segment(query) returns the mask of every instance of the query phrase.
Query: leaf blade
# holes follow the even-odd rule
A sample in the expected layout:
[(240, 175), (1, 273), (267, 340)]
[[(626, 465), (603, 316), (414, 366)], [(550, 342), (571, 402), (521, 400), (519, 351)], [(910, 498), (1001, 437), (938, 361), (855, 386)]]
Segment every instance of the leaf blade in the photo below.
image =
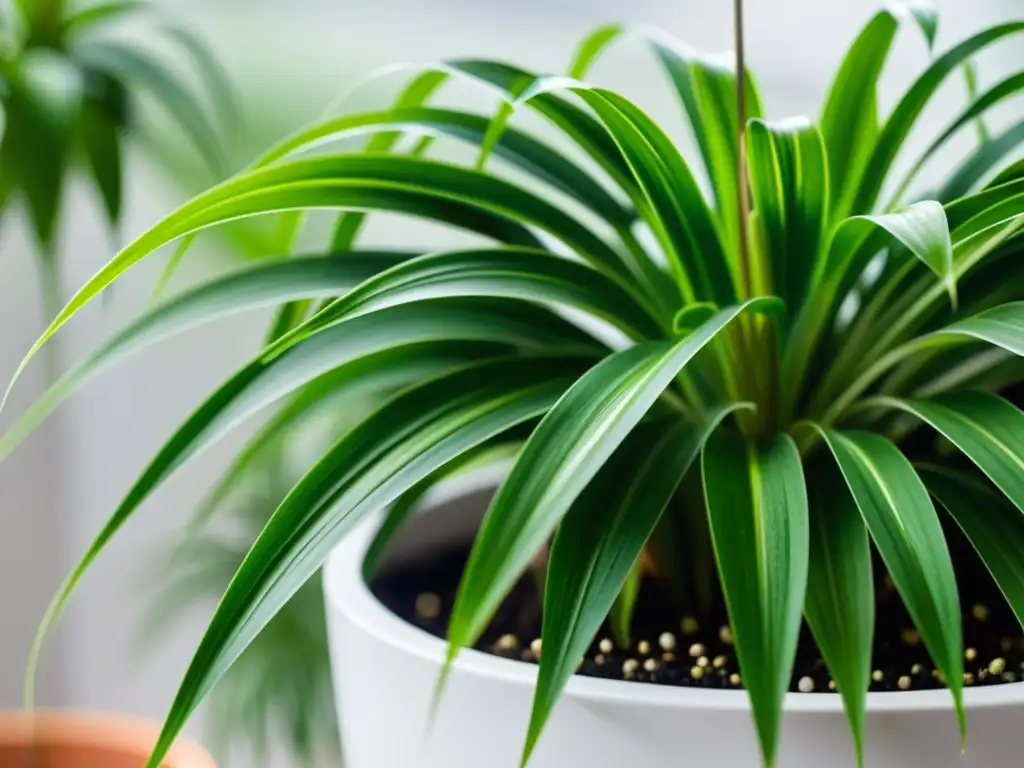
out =
[(706, 443), (701, 457), (705, 496), (719, 574), (725, 596), (742, 677), (749, 696), (765, 765), (775, 764), (784, 698), (791, 678), (806, 589), (808, 561), (808, 503), (802, 468), (795, 444), (788, 436), (781, 436), (764, 446), (757, 447), (726, 431), (719, 431)]

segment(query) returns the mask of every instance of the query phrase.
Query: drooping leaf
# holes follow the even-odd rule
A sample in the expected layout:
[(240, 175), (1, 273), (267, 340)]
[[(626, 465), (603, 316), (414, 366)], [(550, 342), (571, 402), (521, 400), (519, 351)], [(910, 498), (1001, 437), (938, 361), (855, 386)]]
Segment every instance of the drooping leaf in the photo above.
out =
[[(628, 589), (626, 600), (635, 599), (640, 573), (637, 563), (641, 552), (673, 494), (707, 438), (728, 414), (739, 406), (720, 407), (706, 424), (696, 426), (684, 423), (668, 426), (662, 421), (639, 426), (626, 439), (573, 504), (557, 530), (549, 557), (543, 614), (542, 657), (522, 763), (526, 765), (554, 705), (607, 615)], [(620, 644), (628, 645), (628, 624), (632, 608), (621, 607), (623, 623), (618, 630)]]
[(574, 307), (611, 323), (636, 338), (656, 338), (663, 332), (652, 310), (639, 293), (587, 265), (567, 260), (543, 251), (523, 248), (479, 249), (432, 254), (411, 260), (367, 281), (323, 310), (315, 319), (318, 324), (329, 324), (334, 318), (371, 311), (415, 298), (419, 300), (460, 296), (486, 296), (514, 298), (541, 303), (548, 302)]
[(192, 711), (243, 650), (294, 593), (318, 570), (333, 546), (367, 514), (387, 504), (449, 462), (516, 425), (537, 417), (550, 407), (579, 370), (579, 360), (537, 357), (479, 365), (426, 384), (397, 397), (344, 436), (306, 475), (281, 504), (253, 546), (225, 594), (183, 680), (146, 768), (158, 767)]
[(949, 513), (963, 531), (996, 582), (1023, 627), (1024, 623), (1024, 528), (1024, 517), (989, 487), (970, 476), (937, 466), (922, 466), (918, 471), (932, 495)]
[(965, 736), (966, 722), (962, 698), (963, 678), (963, 647), (959, 596), (951, 559), (940, 523), (924, 485), (910, 463), (890, 441), (876, 434), (853, 431), (825, 431), (824, 437), (835, 458), (886, 567), (937, 668), (952, 693), (962, 740)]
[(137, 318), (94, 349), (50, 387), (0, 438), (0, 461), (14, 450), (59, 405), (107, 367), (153, 344), (189, 329), (224, 318), (236, 313), (276, 304), (294, 297), (334, 296), (413, 255), (397, 252), (360, 252), (335, 260), (308, 258), (259, 266), (230, 275), (177, 296)]
[(782, 704), (792, 676), (808, 574), (808, 500), (799, 453), (789, 436), (781, 436), (759, 447), (724, 429), (711, 437), (704, 446), (702, 458), (703, 483), (719, 575), (725, 595), (740, 671), (752, 705), (754, 720), (765, 764), (775, 764), (782, 715)]
[(449, 665), (460, 649), (472, 645), (482, 632), (497, 606), (582, 490), (693, 357), (745, 311), (774, 311), (779, 300), (762, 298), (720, 311), (692, 334), (676, 344), (646, 343), (610, 355), (580, 379), (548, 414), (530, 438), (515, 465), (492, 501), (474, 545), (458, 592), (449, 627)]
[(1024, 468), (1024, 414), (1010, 402), (997, 395), (983, 392), (962, 391), (941, 395), (929, 400), (901, 400), (893, 398), (877, 398), (874, 402), (905, 411), (928, 423), (968, 456), (1019, 509), (1024, 513), (1024, 484), (1021, 479)]
[(866, 694), (870, 684), (875, 613), (874, 589), (868, 533), (855, 501), (837, 468), (827, 459), (814, 465), (810, 489), (810, 540), (807, 594), (805, 614), (816, 643), (842, 697), (853, 738), (859, 767), (864, 765), (864, 731), (866, 708)]
[[(425, 352), (428, 363), (436, 366), (437, 344), (458, 354), (452, 343), (460, 340), (494, 345), (490, 355), (479, 349), (476, 354), (486, 357), (506, 353), (514, 345), (543, 345), (556, 339), (558, 323), (548, 312), (492, 300), (485, 306), (479, 302), (448, 300), (393, 307), (336, 324), (287, 348), (279, 347), (263, 354), (242, 368), (204, 402), (170, 438), (123, 499), (52, 602), (40, 630), (36, 650), (51, 623), (58, 616), (82, 574), (120, 528), (156, 487), (192, 456), (212, 444), (253, 413), (320, 376), (332, 371), (346, 382), (351, 397), (359, 396), (391, 386), (397, 381), (405, 381), (409, 364), (420, 366)], [(581, 346), (563, 347), (567, 356), (579, 355)], [(569, 338), (586, 339), (582, 334), (569, 330)], [(562, 330), (573, 328), (566, 323)]]

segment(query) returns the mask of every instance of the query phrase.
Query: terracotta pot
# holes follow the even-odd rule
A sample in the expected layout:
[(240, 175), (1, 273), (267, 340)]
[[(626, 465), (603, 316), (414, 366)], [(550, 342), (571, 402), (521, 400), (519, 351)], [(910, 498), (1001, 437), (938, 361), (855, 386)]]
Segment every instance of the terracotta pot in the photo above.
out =
[[(141, 768), (157, 739), (160, 729), (155, 723), (122, 715), (53, 710), (37, 710), (31, 716), (21, 711), (0, 711), (0, 768)], [(217, 768), (213, 758), (199, 745), (180, 739), (164, 763), (162, 768)]]
[[(331, 656), (346, 768), (517, 768), (529, 717), (538, 667), (470, 650), (456, 660), (437, 718), (428, 726), (431, 701), (446, 655), (446, 644), (390, 613), (372, 594), (362, 578), (362, 565), (380, 518), (362, 523), (333, 551), (324, 573)], [(529, 768), (724, 766), (752, 768), (762, 765), (746, 692), (683, 688), (575, 676), (568, 684), (537, 747)], [(1023, 766), (1020, 729), (1024, 721), (1024, 682), (965, 690), (968, 725), (967, 753), (962, 755), (949, 692), (942, 689), (868, 694), (865, 765), (874, 768), (1010, 768)], [(381, 566), (422, 563), (451, 546), (469, 541), (487, 504), (495, 478), (482, 475), (439, 489), (422, 513), (398, 535)], [(853, 747), (838, 693), (791, 693), (786, 696), (779, 765), (787, 768), (854, 767)]]

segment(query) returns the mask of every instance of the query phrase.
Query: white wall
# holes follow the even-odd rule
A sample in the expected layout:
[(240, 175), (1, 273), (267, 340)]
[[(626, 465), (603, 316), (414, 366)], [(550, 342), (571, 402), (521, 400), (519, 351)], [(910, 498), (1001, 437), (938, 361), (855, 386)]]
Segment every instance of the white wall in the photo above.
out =
[[(655, 23), (702, 48), (721, 49), (729, 45), (728, 2), (690, 3), (659, 0), (525, 0), (496, 9), (490, 0), (376, 0), (372, 3), (330, 0), (220, 0), (183, 0), (173, 5), (208, 30), (251, 99), (283, 115), (282, 128), (309, 118), (357, 75), (394, 60), (432, 60), (453, 55), (512, 57), (538, 69), (561, 70), (577, 38), (599, 22), (614, 18)], [(123, 364), (85, 391), (0, 472), (0, 707), (16, 702), (23, 655), (43, 602), (74, 557), (80, 553), (155, 449), (198, 400), (256, 348), (266, 317), (246, 317), (176, 339)], [(159, 492), (87, 578), (68, 615), (48, 671), (46, 699), (75, 706), (117, 708), (160, 718), (166, 709), (204, 617), (138, 654), (132, 643), (146, 601), (140, 569), (152, 558), (152, 544), (177, 525), (226, 460), (235, 441), (202, 456)], [(852, 35), (878, 4), (873, 0), (748, 0), (750, 55), (771, 113), (777, 117), (813, 110)], [(39, 327), (25, 245), (13, 232), (0, 241), (0, 379), (4, 382)], [(660, 76), (637, 46), (627, 46), (595, 70), (594, 79), (623, 89), (672, 126), (682, 126)], [(118, 289), (108, 309), (94, 308), (63, 335), (63, 348), (72, 358), (144, 306), (157, 268), (144, 266)], [(91, 201), (78, 194), (72, 201), (63, 250), (73, 265), (68, 278), (76, 286), (110, 253)], [(137, 158), (132, 162), (125, 233), (134, 235), (176, 202)], [(1016, 0), (946, 0), (941, 39), (945, 44), (988, 22), (1008, 16)], [(908, 33), (901, 38), (893, 71), (885, 82), (883, 104), (890, 104), (897, 87), (924, 60), (920, 41)], [(209, 248), (192, 260), (191, 280), (224, 265)], [(1006, 67), (1013, 50), (983, 62), (982, 77), (990, 79)], [(19, 388), (11, 412), (24, 406), (40, 379), (37, 370)], [(407, 236), (408, 228), (393, 224), (374, 232), (392, 243)], [(959, 88), (951, 88), (938, 111), (960, 101)]]

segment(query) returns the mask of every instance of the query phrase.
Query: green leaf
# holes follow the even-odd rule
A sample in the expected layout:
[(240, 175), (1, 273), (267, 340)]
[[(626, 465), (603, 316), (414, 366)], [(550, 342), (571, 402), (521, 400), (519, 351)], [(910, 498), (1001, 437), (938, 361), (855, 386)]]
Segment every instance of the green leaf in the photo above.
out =
[(82, 136), (91, 173), (97, 190), (104, 205), (109, 223), (113, 226), (119, 223), (122, 203), (122, 172), (121, 139), (118, 128), (114, 122), (102, 112), (98, 105), (88, 102), (82, 111), (81, 124)]
[(870, 685), (875, 611), (871, 556), (868, 534), (855, 502), (835, 465), (827, 459), (815, 465), (810, 486), (810, 549), (805, 614), (816, 643), (842, 697), (857, 753), (857, 766), (864, 766), (864, 731), (867, 691)]
[(607, 357), (578, 381), (548, 414), (526, 444), (513, 470), (502, 484), (490, 506), (474, 545), (456, 598), (449, 629), (449, 649), (447, 670), (459, 650), (472, 645), (484, 630), (497, 606), (583, 489), (694, 356), (745, 311), (773, 311), (779, 307), (779, 300), (762, 298), (722, 310), (691, 335), (674, 345), (654, 342), (635, 346)]
[(733, 433), (722, 430), (711, 437), (703, 448), (702, 469), (707, 508), (721, 583), (725, 596), (740, 669), (749, 696), (765, 765), (775, 765), (784, 696), (791, 680), (804, 604), (808, 570), (808, 501), (797, 445), (787, 436), (780, 436), (764, 446), (752, 445)]
[(708, 422), (699, 426), (681, 423), (666, 428), (664, 421), (638, 426), (624, 441), (572, 505), (559, 526), (550, 552), (544, 603), (540, 669), (522, 763), (525, 767), (554, 705), (610, 611), (624, 623), (616, 630), (624, 647), (628, 646), (629, 620), (633, 608), (620, 602), (634, 600), (640, 581), (639, 555), (687, 470), (694, 461), (708, 437), (728, 414), (742, 406), (728, 406), (717, 409)]
[(979, 467), (1019, 510), (1024, 511), (1024, 484), (1021, 479), (1024, 468), (1024, 413), (1008, 401), (996, 395), (983, 392), (962, 391), (941, 395), (929, 400), (904, 401), (891, 398), (874, 398), (872, 402), (902, 410), (915, 416), (930, 425), (955, 445)]
[(550, 407), (581, 368), (579, 359), (537, 357), (481, 364), (436, 380), (398, 396), (339, 440), (286, 497), (256, 541), (222, 599), (180, 687), (147, 768), (158, 767), (186, 721), (206, 693), (277, 612), (320, 567), (334, 545), (366, 515), (386, 505), (449, 462), (516, 425), (537, 417)]
[[(711, 296), (724, 304), (733, 301), (736, 295), (728, 264), (714, 221), (695, 180), (672, 142), (653, 121), (630, 101), (608, 90), (596, 88), (564, 77), (541, 77), (521, 89), (515, 100), (497, 115), (481, 148), (481, 164), (485, 161), (518, 106), (552, 92), (571, 90), (593, 109), (621, 152), (641, 193), (633, 199), (667, 254), (684, 301), (691, 301), (700, 296)], [(636, 254), (634, 272), (653, 289), (660, 289), (663, 281), (661, 270), (644, 255)], [(673, 306), (679, 302), (677, 298), (668, 300)]]
[[(78, 73), (69, 66), (68, 62), (51, 52), (34, 49), (8, 68), (4, 80), (9, 92), (5, 98), (6, 122), (0, 153), (0, 163), (23, 193), (35, 234), (42, 251), (41, 257), (50, 262), (47, 266), (52, 268), (54, 237), (59, 215), (72, 135), (80, 114), (82, 102), (82, 83)], [(55, 286), (45, 286), (51, 294)]]
[[(488, 118), (467, 112), (429, 107), (401, 107), (382, 111), (343, 116), (310, 127), (283, 141), (267, 152), (255, 165), (262, 167), (297, 153), (312, 149), (323, 143), (366, 133), (398, 128), (453, 138), (477, 147), (481, 146), (491, 122)], [(633, 218), (632, 214), (571, 158), (526, 133), (507, 127), (493, 149), (494, 153), (517, 168), (547, 183), (581, 203), (616, 226), (628, 226)], [(401, 135), (390, 131), (385, 133), (375, 133), (371, 143), (377, 138)], [(379, 152), (384, 150), (376, 148), (368, 151)]]
[(570, 340), (565, 355), (577, 354), (587, 346), (570, 341), (587, 337), (545, 311), (494, 299), (487, 302), (456, 300), (428, 301), (391, 308), (339, 322), (288, 347), (281, 343), (253, 359), (216, 391), (185, 421), (157, 454), (112, 515), (51, 604), (37, 636), (36, 654), (49, 625), (54, 621), (86, 568), (153, 490), (188, 459), (203, 450), (258, 410), (328, 372), (334, 372), (347, 386), (351, 397), (366, 395), (407, 380), (410, 365), (422, 372), (422, 362), (436, 368), (438, 355), (449, 351), (461, 359), (456, 341), (481, 342), (475, 354), (487, 357), (487, 345), (492, 345), (490, 355), (506, 353), (511, 346), (559, 346), (557, 339)]
[(852, 207), (867, 163), (879, 137), (877, 92), (879, 80), (893, 44), (901, 19), (911, 15), (921, 29), (931, 51), (936, 31), (937, 15), (920, 6), (899, 3), (875, 15), (860, 34), (847, 53), (830, 88), (820, 122), (822, 135), (828, 151), (829, 169), (833, 204), (832, 221), (844, 220), (850, 213), (867, 212)]
[[(983, 116), (986, 112), (1024, 89), (1024, 72), (1012, 75), (994, 86), (979, 97), (972, 97), (971, 103), (950, 125), (944, 132), (931, 143), (904, 177), (892, 199), (891, 208), (896, 205), (924, 165), (960, 131), (974, 120), (979, 126), (983, 126)], [(940, 194), (940, 199), (947, 200), (952, 198)], [(965, 72), (971, 72), (972, 68), (966, 68)], [(982, 144), (990, 139), (986, 136)]]
[(943, 468), (926, 466), (917, 468), (931, 494), (949, 513), (963, 531), (990, 572), (1023, 627), (1024, 623), (1024, 533), (1024, 517), (988, 486), (969, 476)]
[(924, 108), (948, 76), (981, 50), (1006, 37), (1024, 31), (1024, 22), (1011, 22), (988, 28), (967, 39), (937, 58), (932, 63), (903, 96), (882, 129), (863, 174), (855, 197), (849, 210), (853, 213), (867, 213), (873, 209), (883, 184), (899, 151)]
[(584, 38), (578, 46), (567, 71), (569, 77), (579, 80), (583, 80), (594, 62), (608, 46), (623, 35), (626, 30), (624, 25), (613, 23), (598, 27)]
[(663, 333), (653, 313), (641, 296), (605, 274), (583, 264), (567, 260), (543, 251), (521, 248), (455, 251), (428, 255), (408, 261), (361, 285), (322, 311), (315, 320), (321, 324), (329, 323), (335, 318), (369, 311), (407, 301), (412, 297), (420, 300), (434, 297), (479, 296), (515, 298), (542, 303), (551, 302), (582, 309), (592, 316), (604, 319), (635, 338), (656, 338)]
[(405, 212), (450, 223), (515, 245), (538, 246), (536, 238), (513, 218), (541, 227), (601, 265), (619, 273), (619, 254), (581, 224), (542, 199), (499, 179), (455, 166), (396, 156), (323, 156), (277, 165), (237, 177), (196, 198), (122, 250), (80, 289), (37, 340), (17, 370), (8, 391), (31, 359), (59, 328), (130, 267), (173, 239), (230, 219), (289, 208), (325, 207), (364, 207)]
[(449, 478), (475, 468), (513, 459), (522, 445), (522, 440), (514, 440), (509, 432), (501, 438), (466, 452), (457, 459), (450, 462), (401, 495), (389, 509), (366, 553), (363, 563), (363, 574), (365, 582), (370, 583), (377, 570), (380, 560), (392, 538), (419, 508), (430, 491)]
[[(828, 330), (842, 299), (852, 288), (872, 258), (891, 241), (897, 243), (942, 277), (942, 284), (954, 302), (956, 293), (950, 233), (944, 209), (937, 202), (926, 201), (911, 206), (899, 212), (875, 216), (858, 216), (845, 220), (835, 229), (828, 251), (822, 250), (811, 279), (808, 298), (795, 319), (783, 365), (783, 391), (789, 399), (785, 415), (793, 416), (807, 376), (813, 354), (823, 334)], [(820, 391), (825, 394), (828, 390), (823, 386)]]
[(965, 736), (966, 722), (962, 699), (963, 677), (963, 648), (959, 597), (951, 559), (940, 523), (925, 487), (910, 463), (891, 442), (880, 436), (866, 432), (829, 430), (822, 433), (837, 462), (891, 577), (933, 660), (952, 692), (962, 740)]
[(941, 201), (951, 201), (967, 195), (983, 178), (991, 170), (1008, 155), (1016, 151), (1024, 141), (1024, 122), (1019, 122), (998, 136), (992, 138), (973, 153), (946, 181), (937, 194)]
[(212, 103), (219, 113), (223, 129), (229, 137), (236, 134), (241, 128), (241, 111), (228, 72), (213, 53), (209, 45), (190, 29), (178, 24), (162, 26), (163, 33), (180, 46), (204, 82)]
[[(738, 142), (736, 138), (740, 129), (736, 101), (736, 80), (734, 63), (729, 57), (701, 54), (665, 35), (651, 34), (652, 48), (668, 74), (683, 105), (711, 182), (722, 234), (728, 252), (738, 259), (739, 206), (737, 190), (738, 168)], [(754, 78), (749, 71), (746, 75), (746, 117), (760, 118), (764, 111)]]
[(90, 67), (108, 73), (118, 79), (133, 82), (151, 93), (161, 103), (189, 137), (196, 149), (216, 176), (222, 176), (226, 170), (223, 142), (200, 101), (176, 76), (153, 57), (126, 44), (111, 40), (93, 41), (76, 46), (74, 53), (75, 59)]
[(94, 349), (58, 380), (0, 437), (0, 461), (12, 452), (59, 405), (107, 367), (151, 345), (189, 329), (241, 312), (273, 305), (293, 297), (334, 296), (411, 256), (397, 252), (359, 252), (338, 259), (306, 258), (250, 268), (186, 292), (143, 314)]
[(802, 118), (773, 123), (753, 119), (747, 128), (750, 177), (753, 201), (761, 222), (768, 260), (772, 269), (770, 291), (781, 296), (793, 312), (802, 304), (812, 269), (822, 248), (829, 211), (829, 183), (825, 147), (818, 129)]

